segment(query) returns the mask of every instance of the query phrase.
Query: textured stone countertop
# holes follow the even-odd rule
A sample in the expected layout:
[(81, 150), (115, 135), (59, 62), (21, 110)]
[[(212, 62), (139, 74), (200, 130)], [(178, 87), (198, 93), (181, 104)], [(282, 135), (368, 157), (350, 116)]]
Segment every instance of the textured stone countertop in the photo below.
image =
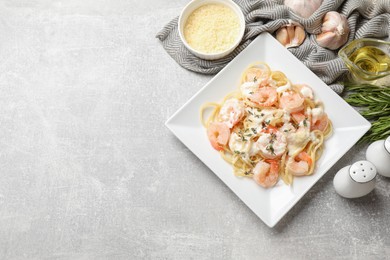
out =
[(379, 177), (376, 190), (362, 199), (348, 200), (338, 197), (333, 188), (332, 179), (338, 169), (357, 160), (363, 159), (366, 147), (356, 145), (331, 169), (281, 221), (275, 228), (270, 229), (250, 210), (195, 156), (164, 126), (164, 122), (212, 77), (187, 71), (179, 66), (166, 54), (155, 35), (166, 23), (179, 14), (187, 0), (65, 0), (0, 0), (0, 102), (1, 106), (0, 129), (0, 259), (252, 259), (380, 259), (390, 255), (390, 180)]

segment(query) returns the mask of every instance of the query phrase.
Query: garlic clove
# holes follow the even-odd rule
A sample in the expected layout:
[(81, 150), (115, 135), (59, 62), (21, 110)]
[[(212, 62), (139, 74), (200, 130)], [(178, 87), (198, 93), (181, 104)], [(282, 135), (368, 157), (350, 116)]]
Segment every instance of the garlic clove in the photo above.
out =
[(294, 26), (287, 26), (286, 29), (287, 29), (288, 39), (292, 40), (293, 39), (295, 35), (295, 31)]
[(284, 28), (280, 28), (277, 32), (276, 35), (276, 39), (284, 46), (286, 46), (287, 45), (289, 41), (289, 37), (288, 34), (287, 29), (283, 27)]
[(300, 46), (303, 42), (306, 36), (306, 34), (303, 28), (300, 24), (296, 23), (292, 23), (282, 27), (277, 30), (276, 34), (276, 38), (281, 44), (287, 48)]
[(349, 31), (350, 31), (347, 19), (344, 15), (334, 11), (326, 13), (323, 19), (323, 22), (321, 30), (322, 32), (316, 36), (316, 40), (318, 44), (322, 47), (327, 48), (333, 50), (337, 49), (343, 45), (348, 41)]
[(293, 43), (297, 46), (301, 45), (304, 40), (306, 36), (304, 29), (302, 27), (296, 26), (295, 31), (295, 36), (293, 40)]
[(324, 0), (285, 0), (283, 4), (291, 8), (294, 12), (295, 13), (304, 18), (309, 18), (321, 5), (323, 1)]

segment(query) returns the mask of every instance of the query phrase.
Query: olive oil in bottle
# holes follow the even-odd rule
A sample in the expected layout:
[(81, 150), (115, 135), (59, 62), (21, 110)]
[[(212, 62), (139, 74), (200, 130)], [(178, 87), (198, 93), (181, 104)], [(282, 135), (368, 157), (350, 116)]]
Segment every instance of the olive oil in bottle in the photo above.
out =
[(354, 51), (348, 58), (358, 67), (366, 73), (379, 74), (383, 73), (390, 72), (390, 58), (389, 54), (378, 48), (373, 46), (365, 46)]

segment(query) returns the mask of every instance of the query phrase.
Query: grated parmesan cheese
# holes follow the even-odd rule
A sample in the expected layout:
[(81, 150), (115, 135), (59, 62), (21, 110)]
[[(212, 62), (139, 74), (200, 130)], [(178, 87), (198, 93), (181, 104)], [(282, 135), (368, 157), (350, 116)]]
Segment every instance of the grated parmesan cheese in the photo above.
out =
[(233, 45), (239, 34), (240, 26), (239, 19), (236, 13), (228, 7), (218, 4), (207, 4), (200, 7), (193, 12), (187, 19), (184, 29), (184, 36), (188, 44), (193, 48), (198, 51), (206, 53), (218, 53), (226, 50)]

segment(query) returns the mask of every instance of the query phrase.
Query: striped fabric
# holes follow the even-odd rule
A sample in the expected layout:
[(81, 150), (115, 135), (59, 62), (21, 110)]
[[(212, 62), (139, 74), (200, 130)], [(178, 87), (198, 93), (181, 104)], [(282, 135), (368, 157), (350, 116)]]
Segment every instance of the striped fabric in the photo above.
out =
[(354, 39), (370, 37), (373, 38), (385, 38), (390, 36), (390, 0), (325, 0), (321, 6), (312, 16), (307, 19), (302, 18), (295, 14), (287, 7), (283, 5), (284, 0), (233, 0), (242, 8), (246, 21), (246, 29), (244, 37), (241, 43), (232, 54), (222, 59), (214, 61), (203, 60), (195, 56), (188, 51), (182, 43), (178, 34), (178, 26), (177, 28), (178, 17), (169, 22), (156, 36), (161, 42), (164, 48), (176, 62), (186, 69), (200, 73), (207, 74), (215, 74), (220, 71), (223, 67), (237, 55), (259, 34), (265, 31), (273, 33), (280, 27), (289, 23), (290, 19), (298, 22), (303, 25), (309, 34), (301, 46), (294, 48), (288, 48), (291, 52), (335, 91), (340, 94), (343, 90), (343, 86), (337, 83), (345, 77), (347, 69), (342, 60), (337, 56), (337, 52), (320, 47), (315, 40), (315, 35), (321, 32), (321, 22), (324, 15), (330, 11), (338, 11), (347, 16), (350, 29), (349, 42)]

